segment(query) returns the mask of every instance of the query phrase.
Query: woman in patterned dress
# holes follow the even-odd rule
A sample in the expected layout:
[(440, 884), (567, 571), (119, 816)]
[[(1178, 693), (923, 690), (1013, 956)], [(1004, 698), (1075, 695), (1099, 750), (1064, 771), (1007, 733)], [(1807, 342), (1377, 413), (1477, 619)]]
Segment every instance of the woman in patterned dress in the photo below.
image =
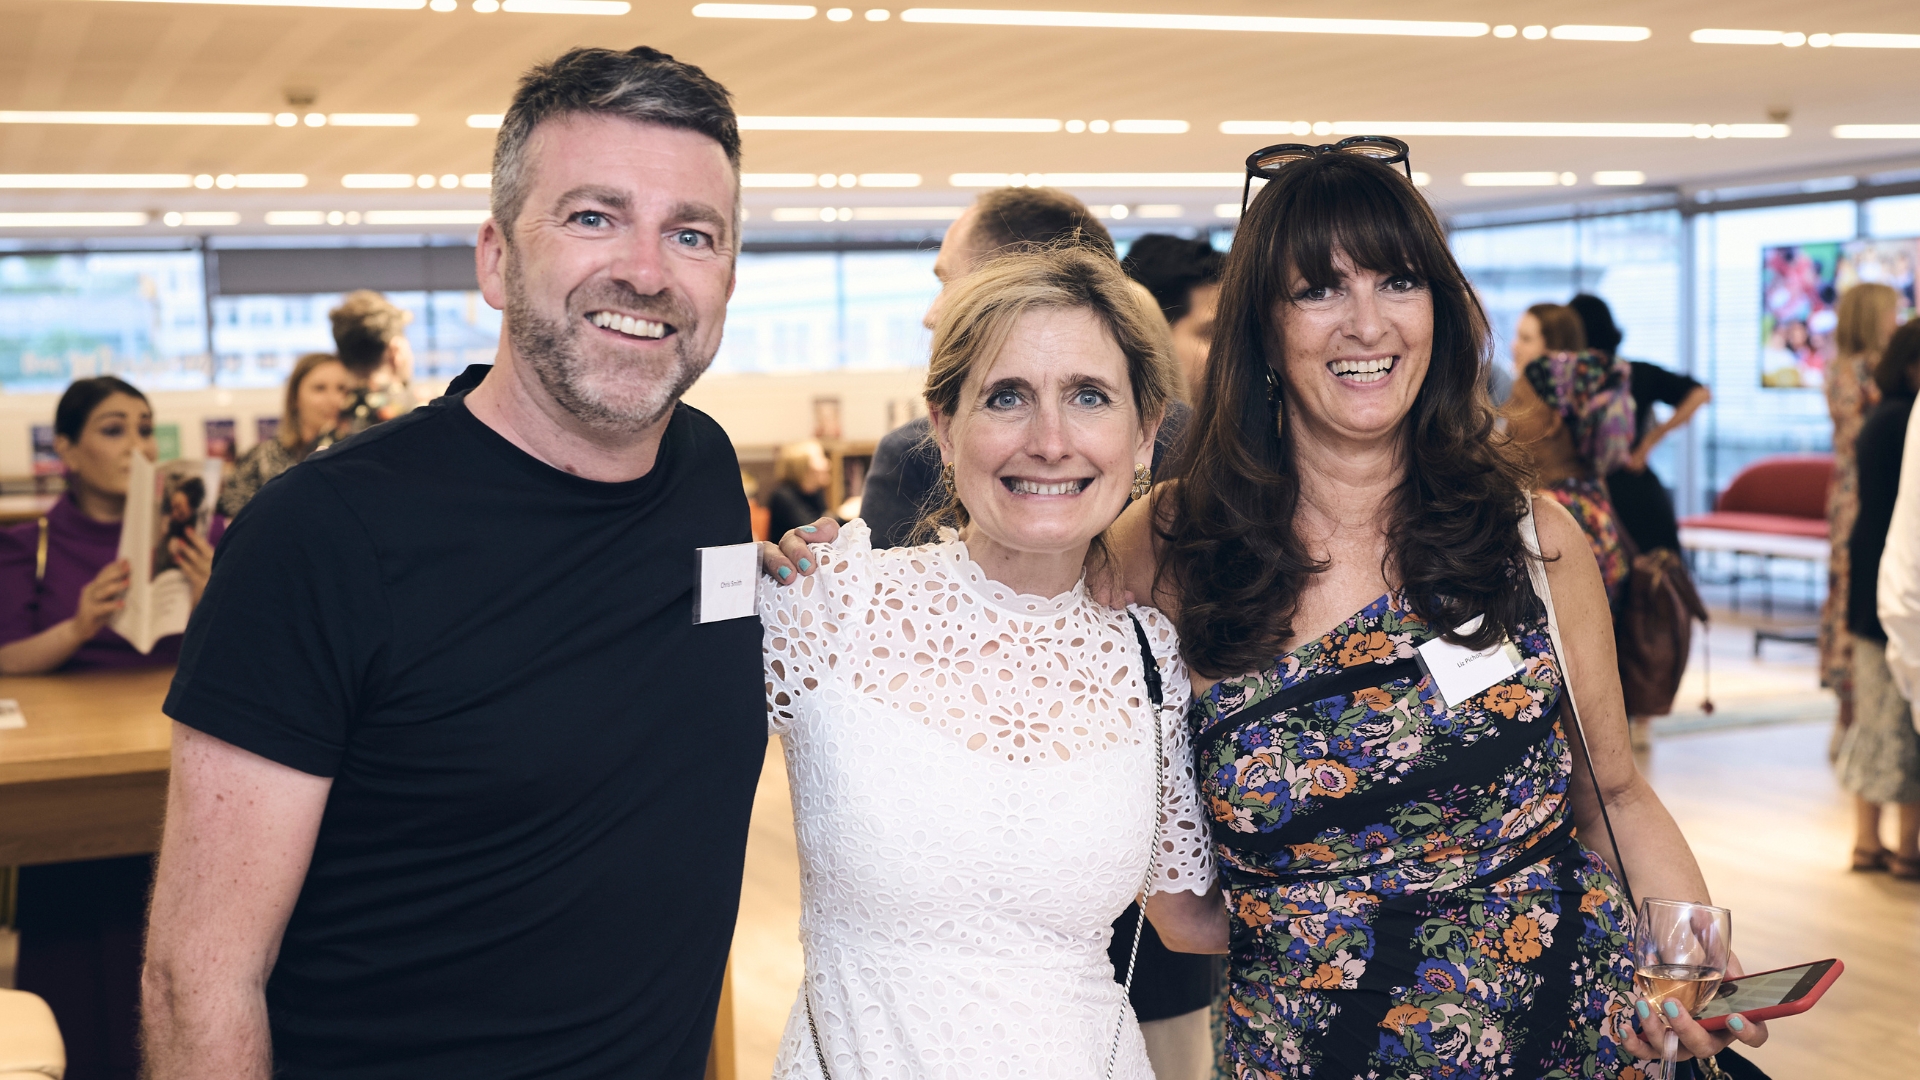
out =
[(1535, 477), (1535, 489), (1565, 506), (1582, 528), (1595, 555), (1610, 602), (1618, 603), (1631, 569), (1630, 554), (1603, 478), (1626, 463), (1632, 454), (1633, 420), (1629, 365), (1588, 348), (1577, 313), (1562, 305), (1536, 304), (1523, 317), (1512, 348), (1517, 376), (1512, 394), (1501, 409), (1509, 421), (1508, 434), (1524, 451)]
[[(1128, 591), (1174, 616), (1194, 679), (1193, 734), (1202, 797), (1208, 804), (1231, 921), (1227, 1052), (1237, 1077), (1639, 1077), (1671, 1027), (1691, 1055), (1766, 1037), (1758, 1022), (1716, 1036), (1682, 1014), (1669, 1020), (1632, 995), (1632, 917), (1590, 779), (1604, 790), (1619, 848), (1642, 895), (1706, 901), (1709, 892), (1683, 836), (1636, 769), (1629, 749), (1604, 588), (1581, 529), (1556, 501), (1526, 498), (1527, 476), (1493, 434), (1493, 410), (1481, 386), (1487, 323), (1423, 198), (1387, 165), (1327, 152), (1284, 167), (1252, 201), (1227, 262), (1218, 330), (1190, 433), (1184, 477), (1130, 508), (1108, 537)], [(1511, 674), (1448, 703), (1416, 661), (1416, 648), (1441, 636), (1475, 650), (1510, 641), (1519, 656)], [(1522, 526), (1534, 522), (1567, 652), (1556, 654), (1523, 547)], [(1578, 687), (1591, 767), (1566, 709), (1568, 674)]]
[(1867, 415), (1878, 402), (1871, 374), (1898, 323), (1899, 293), (1883, 283), (1862, 283), (1849, 288), (1841, 298), (1835, 330), (1836, 357), (1825, 372), (1824, 388), (1834, 429), (1832, 444), (1834, 472), (1827, 499), (1830, 533), (1829, 588), (1820, 624), (1821, 685), (1833, 689), (1838, 700), (1840, 727), (1850, 726), (1853, 714), (1852, 637), (1848, 630), (1848, 589), (1851, 536), (1859, 509), (1856, 445)]

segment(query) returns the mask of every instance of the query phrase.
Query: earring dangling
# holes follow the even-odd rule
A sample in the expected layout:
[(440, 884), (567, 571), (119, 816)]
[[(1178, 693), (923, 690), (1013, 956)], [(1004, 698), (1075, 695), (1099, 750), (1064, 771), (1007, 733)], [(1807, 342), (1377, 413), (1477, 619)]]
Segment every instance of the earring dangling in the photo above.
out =
[(1152, 485), (1152, 474), (1150, 466), (1146, 464), (1135, 464), (1133, 479), (1129, 494), (1129, 500), (1134, 501), (1144, 497), (1150, 492)]
[(951, 462), (942, 464), (940, 475), (940, 481), (946, 493), (949, 498), (957, 498), (957, 491), (955, 480), (954, 466)]

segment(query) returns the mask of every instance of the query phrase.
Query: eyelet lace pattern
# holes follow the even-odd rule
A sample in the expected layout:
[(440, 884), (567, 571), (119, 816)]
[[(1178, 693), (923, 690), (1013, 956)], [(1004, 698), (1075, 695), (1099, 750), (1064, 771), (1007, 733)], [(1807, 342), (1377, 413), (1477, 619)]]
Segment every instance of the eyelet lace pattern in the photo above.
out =
[[(1208, 891), (1215, 875), (1183, 723), (1189, 683), (1171, 624), (1152, 609), (1136, 608), (1163, 674), (1163, 786), (1154, 805), (1153, 717), (1131, 621), (1087, 596), (1083, 587), (1050, 599), (1018, 594), (988, 579), (952, 534), (920, 548), (873, 551), (865, 525), (855, 521), (835, 545), (814, 547), (821, 570), (794, 586), (760, 586), (771, 729), (783, 737), (800, 851), (808, 986), (833, 1079), (989, 1076), (1087, 1078), (1101, 1075), (1124, 997), (1105, 953), (1111, 925), (1140, 886), (1157, 811), (1164, 823), (1154, 891)], [(817, 1080), (819, 1070), (797, 996), (774, 1076)], [(1126, 1024), (1115, 1077), (1151, 1080), (1137, 1026)]]

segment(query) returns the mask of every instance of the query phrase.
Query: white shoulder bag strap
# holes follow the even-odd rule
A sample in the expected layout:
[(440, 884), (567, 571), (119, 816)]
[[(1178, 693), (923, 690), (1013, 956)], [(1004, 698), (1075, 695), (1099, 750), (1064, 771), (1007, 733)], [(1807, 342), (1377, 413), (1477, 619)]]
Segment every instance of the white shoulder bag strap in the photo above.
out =
[(1543, 603), (1547, 616), (1549, 637), (1561, 675), (1566, 709), (1576, 733), (1615, 859), (1622, 885), (1634, 910), (1638, 907), (1595, 772), (1591, 752), (1577, 709), (1567, 650), (1563, 645), (1549, 581), (1547, 577), (1530, 496), (1527, 511), (1519, 523), (1525, 551), (1523, 556), (1534, 592)]

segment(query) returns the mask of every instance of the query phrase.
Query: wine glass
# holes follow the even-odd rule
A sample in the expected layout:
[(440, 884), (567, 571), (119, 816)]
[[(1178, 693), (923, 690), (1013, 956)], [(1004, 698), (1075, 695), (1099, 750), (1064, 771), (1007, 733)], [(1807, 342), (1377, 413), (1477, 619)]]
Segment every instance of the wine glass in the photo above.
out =
[[(1655, 1009), (1669, 999), (1692, 1015), (1713, 999), (1728, 967), (1731, 935), (1731, 912), (1725, 908), (1699, 903), (1648, 898), (1642, 902), (1634, 938), (1635, 984), (1640, 995)], [(1661, 1074), (1664, 1080), (1673, 1080), (1679, 1036), (1669, 1028), (1665, 1037)]]

